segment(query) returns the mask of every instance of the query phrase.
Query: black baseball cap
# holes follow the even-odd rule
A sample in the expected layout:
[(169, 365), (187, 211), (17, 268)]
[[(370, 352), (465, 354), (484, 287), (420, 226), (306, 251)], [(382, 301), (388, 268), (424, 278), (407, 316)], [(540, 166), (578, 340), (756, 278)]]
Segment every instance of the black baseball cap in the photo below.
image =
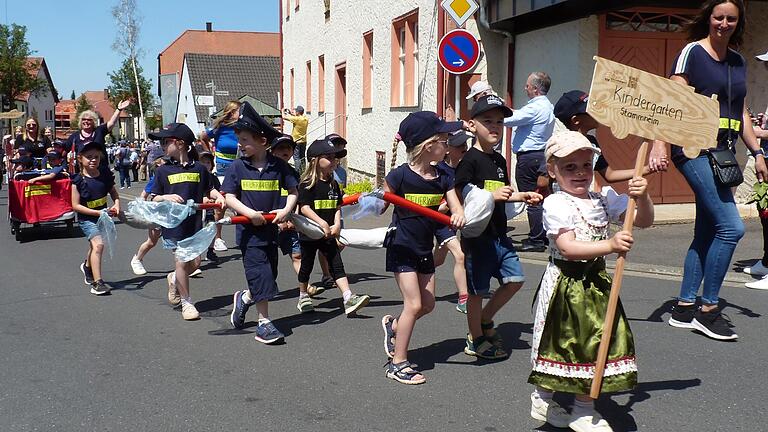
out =
[(513, 115), (513, 110), (507, 106), (501, 98), (495, 95), (488, 95), (482, 97), (475, 102), (470, 112), (470, 118), (474, 118), (486, 112), (498, 109), (501, 110), (505, 118)]
[(243, 102), (240, 108), (238, 120), (234, 125), (235, 130), (246, 130), (258, 134), (267, 138), (267, 142), (270, 143), (276, 138), (282, 135), (282, 133), (271, 126), (268, 121), (263, 118), (253, 107), (249, 102)]
[(430, 111), (419, 111), (409, 114), (400, 124), (398, 134), (407, 148), (411, 148), (423, 142), (436, 134), (454, 132), (463, 129), (463, 122), (459, 121), (453, 122), (447, 122), (435, 113)]
[(587, 113), (588, 98), (588, 94), (580, 90), (572, 90), (563, 94), (554, 106), (554, 114), (564, 125), (569, 126), (571, 118), (575, 115)]
[(334, 154), (338, 158), (344, 158), (347, 154), (347, 149), (339, 149), (334, 146), (332, 142), (324, 138), (313, 141), (311, 145), (307, 149), (306, 154), (307, 158), (311, 158), (321, 156), (327, 154)]
[(334, 144), (340, 144), (347, 145), (347, 140), (338, 134), (334, 133), (333, 133), (326, 136), (325, 139), (329, 141)]
[(461, 130), (451, 134), (448, 138), (447, 142), (448, 146), (455, 147), (459, 147), (467, 145), (467, 140), (471, 137), (465, 131)]
[(89, 142), (88, 142), (79, 148), (78, 153), (82, 153), (87, 151), (93, 149), (99, 150), (100, 152), (105, 153), (106, 149), (104, 145), (100, 143), (93, 141)]
[(270, 144), (270, 149), (274, 149), (282, 145), (291, 145), (289, 146), (295, 150), (296, 144), (291, 135), (283, 134), (273, 139)]
[(152, 139), (162, 140), (165, 138), (174, 138), (182, 140), (188, 144), (193, 144), (195, 140), (195, 135), (187, 125), (183, 123), (170, 123), (158, 132), (150, 133), (147, 136)]
[(30, 167), (34, 164), (34, 159), (30, 156), (20, 156), (19, 158), (11, 160), (12, 163), (22, 165), (26, 167)]
[(50, 159), (61, 159), (61, 154), (57, 152), (48, 152), (47, 154), (47, 158)]

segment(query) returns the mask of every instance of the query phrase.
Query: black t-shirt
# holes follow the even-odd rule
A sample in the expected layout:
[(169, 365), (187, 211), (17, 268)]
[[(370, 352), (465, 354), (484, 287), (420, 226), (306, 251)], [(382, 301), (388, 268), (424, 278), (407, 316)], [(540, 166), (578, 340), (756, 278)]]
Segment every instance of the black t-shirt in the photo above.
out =
[(109, 133), (106, 123), (101, 125), (97, 126), (89, 137), (84, 137), (81, 135), (81, 131), (77, 131), (71, 134), (68, 139), (64, 143), (64, 150), (67, 152), (71, 151), (74, 143), (75, 151), (75, 155), (79, 154), (84, 145), (91, 142), (99, 143), (104, 149), (101, 158), (100, 167), (108, 169), (109, 162), (106, 150), (105, 138)]
[(29, 138), (25, 139), (20, 135), (15, 138), (15, 146), (21, 155), (27, 155), (36, 158), (44, 158), (47, 154), (46, 149), (51, 147), (51, 142), (47, 137), (43, 136), (37, 140), (33, 140)]
[[(98, 177), (93, 178), (81, 174), (77, 174), (72, 177), (72, 183), (77, 189), (80, 195), (80, 204), (90, 209), (99, 210), (107, 208), (107, 197), (115, 184), (114, 176), (111, 172), (100, 170)], [(80, 214), (78, 219), (89, 221), (96, 222), (98, 217), (88, 215)]]
[[(326, 181), (319, 179), (312, 188), (306, 189), (307, 183), (303, 183), (299, 185), (298, 196), (298, 206), (307, 205), (321, 218), (330, 226), (334, 225), (336, 211), (342, 203), (342, 194), (338, 184), (332, 177)], [(309, 239), (300, 234), (300, 239), (308, 240)]]
[[(455, 177), (455, 186), (459, 195), (464, 187), (470, 183), (489, 192), (493, 192), (499, 188), (510, 184), (506, 166), (506, 161), (500, 153), (493, 151), (488, 154), (472, 146), (466, 153), (456, 168)], [(504, 202), (496, 201), (491, 220), (482, 235), (498, 237), (506, 236), (506, 228), (507, 220)]]
[[(407, 163), (396, 168), (388, 173), (386, 180), (391, 192), (410, 201), (437, 211), (445, 193), (453, 187), (453, 180), (450, 174), (443, 170), (439, 166), (435, 166), (435, 178), (429, 180), (414, 172)], [(417, 214), (402, 207), (395, 206), (391, 226), (396, 227), (392, 246), (400, 246), (409, 248), (418, 255), (426, 255), (432, 252), (434, 232), (443, 225), (428, 218)]]
[[(183, 165), (174, 160), (157, 169), (151, 193), (155, 195), (178, 194), (185, 202), (190, 199), (197, 203), (201, 203), (203, 199), (213, 188), (212, 176), (202, 164), (194, 162)], [(202, 228), (202, 215), (199, 211), (186, 218), (177, 228), (162, 228), (162, 234), (165, 239), (178, 241), (191, 236)]]
[[(727, 147), (729, 131), (727, 119), (730, 113), (732, 127), (731, 136), (734, 145), (744, 127), (742, 123), (744, 106), (744, 100), (746, 96), (746, 63), (743, 57), (736, 51), (729, 49), (724, 61), (717, 61), (697, 42), (692, 42), (685, 46), (674, 62), (670, 75), (684, 75), (696, 93), (709, 97), (713, 94), (717, 95), (720, 108), (720, 122), (719, 126), (717, 148), (722, 149)], [(674, 143), (671, 147), (671, 159), (677, 165), (688, 160), (683, 153), (681, 147)], [(728, 80), (730, 66), (730, 109), (728, 103), (729, 97)]]

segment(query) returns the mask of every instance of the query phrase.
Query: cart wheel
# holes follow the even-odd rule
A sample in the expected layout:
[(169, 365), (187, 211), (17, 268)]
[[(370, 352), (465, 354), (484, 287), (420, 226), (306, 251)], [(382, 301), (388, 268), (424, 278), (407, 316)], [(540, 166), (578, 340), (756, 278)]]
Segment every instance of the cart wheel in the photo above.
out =
[(20, 227), (17, 227), (15, 230), (15, 240), (20, 242), (22, 238), (22, 232)]
[(17, 221), (10, 220), (11, 226), (11, 234), (15, 235), (19, 235), (18, 234), (20, 230), (20, 223)]

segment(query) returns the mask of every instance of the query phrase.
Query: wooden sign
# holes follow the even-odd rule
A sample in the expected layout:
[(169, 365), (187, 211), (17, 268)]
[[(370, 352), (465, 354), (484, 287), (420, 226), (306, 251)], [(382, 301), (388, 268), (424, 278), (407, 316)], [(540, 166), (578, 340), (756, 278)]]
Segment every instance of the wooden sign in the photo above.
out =
[(683, 147), (684, 154), (689, 158), (697, 157), (701, 150), (716, 147), (716, 140), (719, 126), (719, 106), (715, 94), (711, 98), (695, 93), (692, 87), (628, 66), (596, 56), (596, 63), (589, 95), (587, 112), (600, 123), (610, 128), (614, 136), (621, 139), (631, 134), (648, 139), (657, 139)]

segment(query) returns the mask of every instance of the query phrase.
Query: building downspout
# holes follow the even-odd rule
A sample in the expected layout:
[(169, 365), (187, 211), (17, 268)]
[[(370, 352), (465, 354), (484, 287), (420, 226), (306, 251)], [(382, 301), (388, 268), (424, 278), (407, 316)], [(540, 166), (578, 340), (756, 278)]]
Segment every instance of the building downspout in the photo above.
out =
[[(283, 13), (282, 0), (277, 0), (278, 5), (279, 9), (279, 33), (280, 55), (279, 63), (280, 71), (280, 93), (276, 96), (278, 96), (278, 105), (285, 105), (282, 102), (282, 95), (284, 87), (284, 67), (283, 60), (284, 56), (283, 47), (283, 32), (282, 28), (283, 24)], [(283, 106), (275, 107), (282, 112)]]
[[(487, 31), (502, 35), (508, 42), (514, 46), (514, 36), (512, 33), (505, 31), (491, 28), (488, 19), (488, 4), (489, 0), (481, 0), (480, 4), (479, 17), (477, 21), (480, 27)], [(511, 160), (512, 148), (511, 144), (512, 138), (512, 133), (511, 128), (506, 128), (505, 140), (504, 145), (506, 157), (508, 173), (511, 173)], [(511, 107), (513, 98), (513, 91), (510, 85), (507, 85), (506, 98), (505, 97), (507, 105)], [(509, 82), (509, 75), (514, 72), (507, 69), (507, 81)], [(513, 50), (508, 50), (508, 57), (513, 55)], [(509, 57), (507, 60), (507, 64), (509, 64)]]
[[(444, 116), (445, 110), (445, 103), (444, 99), (445, 89), (445, 71), (440, 64), (438, 59), (436, 59), (437, 64), (437, 102), (436, 111), (440, 117)], [(442, 9), (442, 7), (438, 7), (438, 31), (437, 40), (441, 40), (445, 33), (445, 13)], [(439, 4), (441, 0), (435, 0)]]

